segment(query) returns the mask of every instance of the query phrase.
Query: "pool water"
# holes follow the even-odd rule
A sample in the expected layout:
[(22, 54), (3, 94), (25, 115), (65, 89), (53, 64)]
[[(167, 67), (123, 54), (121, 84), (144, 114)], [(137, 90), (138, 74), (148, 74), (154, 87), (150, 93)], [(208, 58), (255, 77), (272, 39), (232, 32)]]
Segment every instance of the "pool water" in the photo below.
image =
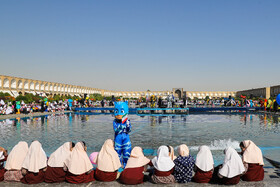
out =
[[(146, 155), (156, 155), (157, 148), (162, 145), (171, 145), (176, 149), (177, 146), (184, 143), (188, 145), (191, 155), (196, 156), (199, 146), (204, 145), (208, 145), (212, 152), (215, 161), (215, 165), (222, 163), (224, 158), (223, 151), (226, 147), (231, 146), (239, 151), (239, 142), (243, 140), (249, 139), (255, 142), (263, 150), (263, 155), (275, 160), (280, 161), (280, 117), (263, 114), (237, 114), (231, 115), (227, 114), (190, 114), (192, 115), (172, 116), (146, 116), (128, 115), (132, 126), (132, 131), (130, 135), (132, 146), (142, 146)], [(30, 144), (33, 140), (37, 140), (41, 142), (48, 156), (66, 141), (85, 141), (88, 147), (88, 154), (95, 151), (99, 151), (105, 140), (109, 138), (114, 139), (114, 134), (112, 124), (114, 118), (111, 114), (103, 115), (82, 115), (70, 113), (71, 114), (42, 116), (33, 118), (9, 119), (0, 121), (0, 145), (10, 151), (20, 140), (26, 141)], [(265, 162), (266, 166), (270, 166), (269, 163)]]

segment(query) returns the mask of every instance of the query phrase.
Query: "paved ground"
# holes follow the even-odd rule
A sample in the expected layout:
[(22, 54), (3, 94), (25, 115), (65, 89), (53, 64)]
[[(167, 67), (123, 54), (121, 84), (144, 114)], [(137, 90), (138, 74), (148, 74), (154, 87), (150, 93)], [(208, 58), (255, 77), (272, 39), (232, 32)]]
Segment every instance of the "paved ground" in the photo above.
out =
[[(31, 186), (29, 187), (36, 186), (40, 187), (47, 186), (49, 187), (54, 186), (58, 187), (77, 186), (85, 187), (92, 186), (101, 187), (105, 186), (106, 187), (110, 187), (112, 186), (117, 187), (126, 186), (116, 181), (112, 182), (101, 182), (95, 181), (90, 183), (85, 184), (81, 184), (73, 185), (75, 184), (64, 183), (52, 184), (42, 183), (35, 185), (26, 185), (21, 183), (7, 182), (2, 182), (1, 181), (0, 186), (6, 186), (11, 187), (16, 186), (14, 187), (27, 186)], [(240, 181), (240, 182), (237, 186), (268, 187), (279, 187), (280, 185), (280, 170), (269, 168), (265, 168), (265, 177), (263, 181), (257, 182), (248, 182)], [(146, 186), (161, 186), (172, 187), (189, 186), (193, 186), (197, 187), (202, 186), (213, 186), (213, 187), (217, 186), (221, 186), (223, 185), (209, 184), (200, 184), (192, 182), (191, 183), (183, 184), (175, 184), (165, 185), (153, 184), (150, 182), (146, 182), (144, 183), (136, 186), (148, 187)]]

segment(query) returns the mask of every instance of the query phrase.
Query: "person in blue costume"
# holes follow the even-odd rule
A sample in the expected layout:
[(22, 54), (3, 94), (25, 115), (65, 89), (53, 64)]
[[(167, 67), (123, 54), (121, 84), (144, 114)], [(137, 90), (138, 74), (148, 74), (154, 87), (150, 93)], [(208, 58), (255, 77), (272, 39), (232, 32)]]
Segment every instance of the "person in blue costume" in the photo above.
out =
[(131, 132), (131, 129), (130, 120), (128, 120), (128, 111), (129, 111), (128, 107), (128, 103), (127, 101), (125, 102), (115, 102), (115, 107), (114, 111), (115, 119), (113, 122), (113, 126), (115, 133), (115, 149), (119, 156), (120, 160), (124, 167), (124, 169), (130, 156), (131, 150), (131, 142), (129, 136), (129, 132)]

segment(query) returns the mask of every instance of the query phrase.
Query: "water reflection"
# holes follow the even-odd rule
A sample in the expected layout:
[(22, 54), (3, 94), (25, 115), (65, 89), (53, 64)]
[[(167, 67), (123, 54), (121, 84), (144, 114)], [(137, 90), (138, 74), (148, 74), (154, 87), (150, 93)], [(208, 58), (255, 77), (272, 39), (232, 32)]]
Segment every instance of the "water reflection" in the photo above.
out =
[[(210, 142), (216, 140), (226, 140), (230, 138), (234, 141), (238, 142), (247, 139), (251, 139), (259, 145), (272, 146), (280, 146), (279, 141), (280, 136), (279, 125), (280, 117), (272, 115), (264, 114), (223, 115), (219, 114), (215, 115), (187, 115), (173, 116), (145, 116), (141, 117), (134, 115), (130, 116), (132, 126), (131, 141), (139, 146), (147, 149), (151, 148), (154, 149), (163, 144), (168, 144), (175, 147), (183, 143), (191, 147), (203, 145), (209, 145)], [(114, 138), (114, 134), (112, 126), (113, 117), (108, 115), (78, 115), (69, 113), (69, 114), (43, 116), (37, 117), (30, 117), (4, 120), (0, 121), (0, 145), (5, 147), (11, 148), (20, 140), (24, 140), (30, 142), (36, 139), (40, 141), (46, 151), (50, 152), (57, 148), (56, 145), (60, 145), (67, 141), (86, 141), (89, 145), (91, 151), (98, 151), (107, 138)], [(219, 152), (214, 154), (220, 154)]]

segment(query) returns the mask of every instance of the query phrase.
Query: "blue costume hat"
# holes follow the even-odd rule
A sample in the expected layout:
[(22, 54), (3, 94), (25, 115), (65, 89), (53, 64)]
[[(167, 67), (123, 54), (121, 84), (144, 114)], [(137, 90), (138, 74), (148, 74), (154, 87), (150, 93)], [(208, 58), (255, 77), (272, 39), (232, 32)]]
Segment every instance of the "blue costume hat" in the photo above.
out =
[(122, 116), (126, 114), (128, 114), (129, 110), (128, 106), (128, 102), (126, 101), (124, 102), (114, 102), (115, 106), (114, 114), (115, 116), (119, 115), (123, 115)]

